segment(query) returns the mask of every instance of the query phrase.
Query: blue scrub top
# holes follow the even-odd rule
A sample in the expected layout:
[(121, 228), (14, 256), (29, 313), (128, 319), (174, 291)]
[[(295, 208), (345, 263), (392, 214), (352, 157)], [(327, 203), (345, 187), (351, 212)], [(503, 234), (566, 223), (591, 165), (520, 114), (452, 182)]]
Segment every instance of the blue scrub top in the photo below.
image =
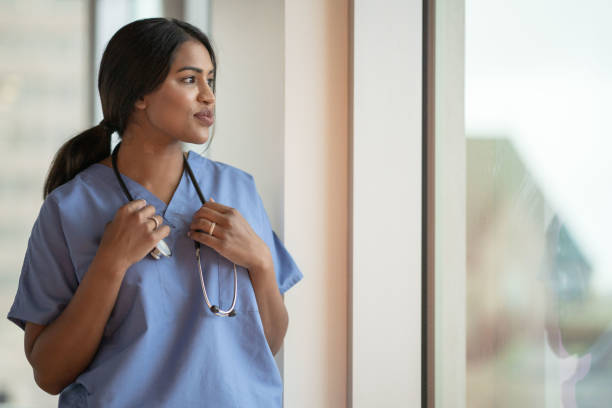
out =
[[(134, 199), (145, 199), (172, 229), (165, 241), (172, 250), (172, 257), (155, 260), (148, 256), (130, 267), (126, 272), (96, 355), (87, 369), (60, 394), (59, 407), (282, 407), (282, 382), (272, 354), (265, 337), (253, 288), (247, 270), (238, 266), (238, 290), (235, 317), (217, 317), (206, 306), (202, 292), (193, 242), (187, 235), (193, 214), (202, 206), (189, 176), (185, 172), (168, 206), (134, 180), (122, 176)], [(94, 164), (48, 195), (32, 229), (15, 299), (7, 317), (23, 329), (26, 321), (46, 325), (53, 321), (69, 303), (95, 255), (106, 224), (112, 220), (118, 208), (127, 202), (112, 169), (102, 164)], [(244, 171), (190, 152), (187, 158), (206, 198), (237, 209), (269, 247), (272, 254), (279, 291), (283, 294), (303, 277), (291, 256), (272, 229), (252, 176)], [(231, 305), (233, 294), (233, 264), (210, 248), (202, 246), (202, 259), (204, 279), (210, 301), (225, 310)]]

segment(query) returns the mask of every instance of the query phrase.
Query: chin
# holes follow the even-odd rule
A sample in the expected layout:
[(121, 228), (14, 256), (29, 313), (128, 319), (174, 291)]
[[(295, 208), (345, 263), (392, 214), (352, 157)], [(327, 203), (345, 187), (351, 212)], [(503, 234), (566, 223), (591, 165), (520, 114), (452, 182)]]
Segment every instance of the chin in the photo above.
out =
[(184, 140), (184, 142), (192, 144), (202, 145), (205, 144), (208, 140), (208, 138), (203, 138), (205, 139), (188, 140)]
[(209, 133), (207, 132), (204, 134), (197, 134), (190, 137), (187, 137), (181, 141), (192, 144), (196, 144), (201, 145), (206, 143), (209, 139)]

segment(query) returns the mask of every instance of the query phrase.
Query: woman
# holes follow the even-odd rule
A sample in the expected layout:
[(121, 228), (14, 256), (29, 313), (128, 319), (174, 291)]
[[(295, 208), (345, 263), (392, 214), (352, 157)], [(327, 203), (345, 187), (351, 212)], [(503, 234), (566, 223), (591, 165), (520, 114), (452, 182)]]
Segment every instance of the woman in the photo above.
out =
[[(196, 28), (182, 21), (158, 18), (135, 21), (120, 29), (110, 40), (102, 58), (98, 83), (105, 120), (65, 143), (57, 153), (45, 184), (45, 199), (31, 233), (15, 300), (7, 317), (25, 330), (25, 350), (38, 386), (52, 394), (61, 393), (59, 407), (193, 407), (281, 407), (282, 385), (273, 357), (282, 344), (289, 320), (281, 295), (303, 277), (291, 257), (273, 231), (251, 175), (233, 167), (193, 154), (183, 155), (181, 142), (202, 144), (208, 141), (215, 110), (216, 57), (206, 36)], [(110, 155), (110, 137), (115, 130), (121, 137), (121, 142)]]

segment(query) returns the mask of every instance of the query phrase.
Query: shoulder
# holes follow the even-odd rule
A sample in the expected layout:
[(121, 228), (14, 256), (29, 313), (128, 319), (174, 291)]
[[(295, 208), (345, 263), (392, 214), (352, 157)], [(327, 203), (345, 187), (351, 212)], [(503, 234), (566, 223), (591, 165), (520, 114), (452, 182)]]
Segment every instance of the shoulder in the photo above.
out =
[(45, 198), (42, 202), (30, 235), (30, 245), (38, 251), (42, 251), (45, 249), (55, 248), (52, 250), (59, 250), (65, 240), (66, 221), (69, 220), (73, 209), (77, 207), (80, 201), (78, 198), (79, 194), (74, 192), (83, 188), (81, 180), (77, 180), (77, 176), (68, 182), (56, 188), (50, 193)]
[[(112, 171), (99, 164), (95, 164), (80, 172), (71, 180), (55, 189), (47, 196), (42, 204), (39, 217), (50, 218), (59, 223), (65, 228), (69, 229), (91, 230), (96, 220), (106, 223), (117, 208), (122, 205), (120, 192), (117, 187), (113, 185)], [(90, 228), (83, 228), (86, 224)], [(83, 223), (87, 219), (87, 224)]]
[(194, 167), (194, 171), (201, 177), (205, 175), (208, 175), (218, 181), (230, 181), (237, 186), (247, 187), (250, 189), (254, 188), (254, 177), (249, 173), (243, 170), (229, 164), (207, 158), (195, 152), (190, 151), (189, 156), (189, 163)]
[(71, 180), (53, 190), (44, 200), (43, 206), (53, 206), (66, 209), (76, 206), (81, 206), (86, 205), (84, 201), (87, 201), (87, 197), (98, 194), (100, 190), (100, 183), (101, 179), (97, 175), (100, 165), (93, 165), (79, 173)]

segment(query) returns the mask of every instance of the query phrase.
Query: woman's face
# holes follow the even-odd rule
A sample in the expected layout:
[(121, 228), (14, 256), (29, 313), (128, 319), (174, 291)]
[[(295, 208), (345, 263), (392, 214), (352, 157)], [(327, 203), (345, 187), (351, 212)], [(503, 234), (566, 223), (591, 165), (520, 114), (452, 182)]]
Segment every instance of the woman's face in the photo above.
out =
[(136, 109), (141, 109), (149, 126), (153, 127), (155, 131), (173, 139), (189, 143), (202, 144), (209, 139), (209, 129), (214, 119), (215, 97), (212, 91), (212, 87), (215, 76), (214, 68), (207, 50), (202, 43), (194, 41), (187, 41), (180, 45), (176, 52), (167, 77), (161, 85), (154, 91), (144, 96), (136, 105)]

